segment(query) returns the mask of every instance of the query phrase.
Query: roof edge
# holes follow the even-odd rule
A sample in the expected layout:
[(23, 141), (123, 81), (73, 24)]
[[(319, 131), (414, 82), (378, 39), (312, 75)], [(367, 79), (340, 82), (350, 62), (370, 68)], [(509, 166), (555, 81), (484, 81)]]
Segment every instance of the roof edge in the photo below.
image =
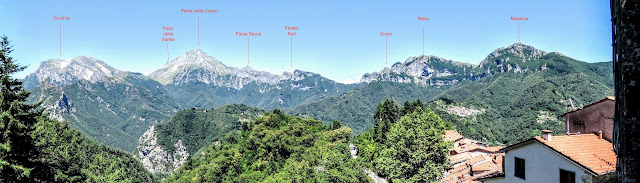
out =
[(562, 117), (567, 115), (568, 114), (579, 111), (585, 108), (608, 100), (615, 101), (615, 97), (611, 96), (606, 96), (606, 97), (602, 99), (591, 103), (580, 108), (578, 108), (574, 110), (567, 112), (557, 117)]
[(530, 139), (514, 144), (501, 149), (500, 148), (500, 152), (504, 152), (505, 153), (510, 150), (513, 149), (517, 148), (536, 142), (551, 150), (562, 157), (575, 164), (582, 168), (588, 172), (595, 176), (603, 175), (607, 173), (607, 172), (600, 174), (599, 174), (587, 167), (572, 159), (566, 155), (563, 154), (557, 150), (546, 144), (534, 137)]

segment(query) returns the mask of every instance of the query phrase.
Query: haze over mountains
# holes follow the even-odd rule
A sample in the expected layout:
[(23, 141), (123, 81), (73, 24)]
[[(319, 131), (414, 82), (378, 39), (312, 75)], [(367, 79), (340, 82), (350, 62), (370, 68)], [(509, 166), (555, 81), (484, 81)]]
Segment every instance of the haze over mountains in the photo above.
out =
[[(318, 74), (297, 70), (279, 75), (253, 69), (229, 67), (213, 57), (198, 49), (188, 51), (147, 76), (137, 73), (118, 70), (97, 59), (83, 56), (67, 60), (54, 59), (42, 62), (36, 72), (25, 77), (25, 86), (32, 91), (31, 101), (44, 101), (43, 105), (55, 118), (67, 120), (73, 127), (103, 143), (129, 151), (134, 151), (138, 145), (138, 140), (151, 126), (168, 120), (179, 110), (193, 108), (209, 108), (222, 106), (226, 104), (243, 104), (264, 109), (283, 109), (293, 115), (310, 117), (327, 122), (338, 120), (357, 134), (373, 127), (372, 117), (376, 104), (389, 97), (399, 102), (418, 99), (429, 101), (436, 99), (446, 99), (454, 102), (439, 107), (447, 108), (453, 106), (484, 111), (473, 116), (456, 116), (457, 125), (466, 137), (489, 137), (488, 142), (505, 143), (525, 137), (534, 132), (533, 127), (545, 127), (551, 129), (562, 129), (555, 119), (543, 117), (561, 113), (568, 97), (579, 103), (588, 103), (612, 92), (611, 62), (599, 63), (588, 63), (575, 60), (558, 53), (549, 53), (521, 43), (516, 43), (507, 47), (496, 49), (477, 65), (431, 56), (410, 57), (404, 62), (395, 64), (378, 72), (364, 74), (359, 84), (344, 84), (325, 78)], [(507, 134), (506, 127), (524, 129), (525, 134)], [(530, 111), (519, 113), (509, 113), (507, 107), (525, 108)], [(527, 120), (537, 121), (544, 118), (543, 122), (535, 124), (521, 124)], [(542, 88), (543, 93), (531, 93), (531, 88)], [(543, 104), (551, 107), (542, 110), (535, 107)], [(502, 125), (506, 129), (495, 129), (493, 125)], [(450, 110), (442, 111), (450, 114)]]

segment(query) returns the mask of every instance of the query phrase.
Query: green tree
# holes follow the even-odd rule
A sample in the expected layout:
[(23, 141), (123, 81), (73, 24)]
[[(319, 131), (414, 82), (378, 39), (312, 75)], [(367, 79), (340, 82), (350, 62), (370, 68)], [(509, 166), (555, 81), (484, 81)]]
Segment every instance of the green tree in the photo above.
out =
[(0, 45), (0, 59), (0, 116), (0, 182), (156, 182), (154, 178), (136, 159), (126, 152), (112, 149), (104, 145), (99, 144), (77, 131), (71, 129), (67, 123), (50, 120), (42, 110), (37, 108), (41, 103), (27, 104), (26, 99), (30, 94), (23, 89), (21, 81), (11, 78), (11, 74), (23, 70), (9, 55), (12, 51), (8, 39), (4, 36)]
[(341, 126), (342, 126), (340, 122), (336, 120), (334, 120), (332, 124), (331, 129), (333, 130), (341, 128)]
[(375, 127), (374, 125), (375, 138), (376, 142), (384, 143), (385, 138), (386, 139), (385, 135), (389, 130), (390, 126), (396, 122), (400, 118), (399, 113), (399, 109), (396, 103), (391, 99), (387, 99), (382, 103), (378, 104), (374, 117)]
[(424, 104), (422, 103), (420, 99), (417, 100), (412, 102), (413, 101), (405, 101), (403, 108), (400, 112), (400, 116), (403, 116), (410, 113), (414, 111), (419, 107), (424, 108)]
[(437, 182), (438, 179), (449, 165), (448, 158), (448, 150), (452, 144), (443, 140), (444, 132), (448, 125), (433, 112), (429, 110), (423, 110), (420, 106), (416, 110), (401, 118), (399, 122), (393, 125), (387, 135), (387, 142), (386, 147), (375, 161), (375, 166), (379, 172), (387, 174), (389, 179), (394, 182)]
[[(362, 182), (368, 178), (361, 170), (356, 159), (350, 156), (347, 142), (352, 131), (350, 128), (344, 127), (333, 129), (319, 121), (311, 119), (304, 119), (287, 115), (278, 110), (274, 110), (254, 120), (246, 122), (240, 133), (236, 136), (232, 135), (222, 140), (221, 145), (211, 145), (204, 149), (201, 156), (195, 156), (191, 158), (171, 176), (167, 178), (167, 182)], [(336, 128), (339, 125), (331, 125)]]
[(34, 146), (34, 140), (30, 135), (39, 119), (42, 115), (42, 110), (36, 110), (37, 104), (30, 105), (25, 103), (29, 93), (24, 90), (20, 81), (11, 77), (12, 74), (23, 70), (26, 68), (16, 64), (12, 57), (8, 55), (13, 51), (7, 37), (3, 35), (0, 45), (0, 120), (0, 182), (18, 182), (28, 180), (42, 180), (40, 176), (47, 177), (36, 172), (39, 162), (33, 157), (37, 157), (39, 153)]

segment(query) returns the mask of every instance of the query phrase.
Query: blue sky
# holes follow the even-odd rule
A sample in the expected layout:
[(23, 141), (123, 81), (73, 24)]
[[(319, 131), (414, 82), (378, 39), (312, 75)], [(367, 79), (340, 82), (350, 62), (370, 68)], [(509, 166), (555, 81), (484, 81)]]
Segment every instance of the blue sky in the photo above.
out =
[[(380, 70), (397, 62), (402, 62), (411, 56), (422, 55), (422, 29), (425, 29), (425, 54), (476, 64), (498, 47), (508, 46), (518, 41), (518, 22), (509, 20), (510, 16), (529, 17), (520, 26), (521, 42), (546, 51), (556, 51), (582, 61), (598, 62), (611, 60), (611, 31), (609, 1), (547, 1), (472, 1), (286, 1), (153, 1), (136, 2), (128, 1), (96, 1), (80, 2), (57, 0), (53, 1), (13, 1), (0, 3), (0, 33), (8, 36), (13, 42), (15, 50), (12, 55), (22, 65), (28, 65), (28, 69), (16, 75), (21, 78), (35, 70), (41, 61), (56, 58), (67, 59), (82, 55), (94, 57), (107, 63), (118, 69), (148, 74), (164, 65), (167, 60), (167, 42), (161, 42), (162, 26), (173, 26), (176, 41), (169, 43), (169, 54), (171, 59), (181, 55), (191, 49), (199, 48), (229, 66), (240, 67), (249, 66), (255, 69), (279, 73), (296, 69), (320, 73), (324, 76), (340, 82), (356, 81), (362, 74)], [(200, 46), (198, 42), (197, 14), (182, 14), (179, 9), (206, 9), (217, 9), (217, 14), (200, 14)], [(251, 63), (247, 65), (247, 37), (237, 37), (234, 32), (262, 32), (262, 37), (251, 37)], [(290, 40), (283, 26), (298, 26), (299, 30), (293, 40), (293, 69), (290, 65)], [(62, 56), (60, 56), (60, 21), (53, 20), (53, 16), (68, 16), (71, 20), (62, 22)], [(380, 31), (394, 33), (388, 40), (388, 64), (385, 64), (385, 38), (379, 35)], [(429, 21), (417, 21), (418, 16), (429, 17)]]

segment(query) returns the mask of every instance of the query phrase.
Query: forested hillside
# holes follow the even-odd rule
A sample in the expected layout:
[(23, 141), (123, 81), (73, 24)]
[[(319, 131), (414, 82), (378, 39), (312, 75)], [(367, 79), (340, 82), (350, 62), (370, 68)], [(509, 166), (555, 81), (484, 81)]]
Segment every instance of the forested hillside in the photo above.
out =
[(164, 148), (170, 152), (174, 151), (174, 145), (178, 140), (182, 140), (190, 154), (193, 154), (201, 148), (225, 136), (229, 132), (233, 130), (239, 130), (243, 122), (248, 122), (262, 115), (267, 111), (257, 108), (251, 107), (241, 104), (235, 104), (209, 109), (188, 109), (180, 111), (173, 117), (169, 120), (163, 123), (156, 125), (155, 129), (157, 133), (161, 134), (158, 138), (158, 143)]
[(313, 119), (303, 119), (286, 115), (277, 109), (255, 120), (243, 123), (241, 133), (232, 133), (218, 144), (212, 144), (201, 153), (191, 158), (166, 181), (171, 182), (306, 182), (310, 181), (325, 182), (367, 182), (368, 178), (359, 167), (357, 162), (349, 155), (348, 148), (349, 137), (352, 131), (348, 127), (333, 128)]
[(120, 150), (116, 150), (101, 144), (70, 128), (67, 123), (51, 120), (48, 115), (44, 113), (39, 104), (27, 104), (29, 93), (25, 91), (21, 82), (11, 76), (13, 74), (26, 68), (15, 64), (15, 61), (9, 55), (12, 49), (7, 37), (2, 37), (0, 44), (0, 149), (0, 182), (155, 182), (154, 177), (149, 172), (145, 170), (141, 163), (129, 154)]
[(151, 172), (161, 177), (169, 175), (176, 169), (186, 162), (187, 158), (196, 154), (203, 148), (214, 143), (219, 143), (220, 140), (231, 133), (235, 133), (241, 128), (241, 124), (254, 120), (265, 113), (267, 111), (257, 108), (251, 107), (241, 104), (234, 104), (210, 109), (187, 109), (177, 112), (176, 115), (166, 122), (158, 124), (152, 127), (140, 137), (137, 154), (146, 168)]
[[(319, 119), (328, 123), (335, 120), (341, 121), (344, 125), (354, 129), (356, 135), (374, 127), (374, 121), (371, 117), (375, 110), (374, 105), (389, 97), (398, 103), (419, 99), (426, 101), (441, 99), (452, 105), (441, 106), (441, 111), (435, 110), (439, 115), (448, 116), (464, 136), (496, 144), (510, 144), (539, 134), (541, 129), (549, 129), (559, 133), (564, 132), (564, 123), (557, 117), (566, 111), (570, 98), (576, 106), (589, 104), (613, 93), (613, 83), (611, 62), (589, 63), (576, 60), (555, 52), (549, 53), (542, 52), (531, 47), (515, 44), (511, 49), (501, 48), (487, 57), (480, 67), (487, 70), (480, 78), (463, 79), (450, 85), (424, 85), (413, 82), (404, 83), (390, 82), (372, 82), (362, 88), (343, 95), (296, 107), (290, 114)], [(457, 109), (475, 111), (470, 114), (456, 114)]]
[(152, 125), (162, 122), (170, 118), (179, 107), (167, 94), (160, 84), (147, 78), (143, 75), (135, 73), (123, 73), (120, 79), (108, 78), (94, 82), (81, 79), (62, 86), (44, 82), (37, 87), (30, 90), (33, 94), (29, 99), (30, 102), (43, 101), (43, 106), (56, 119), (67, 122), (73, 128), (80, 131), (104, 144), (130, 152), (134, 151), (139, 137)]
[(564, 133), (565, 129), (563, 120), (558, 117), (567, 111), (570, 98), (576, 106), (585, 105), (611, 95), (613, 91), (612, 67), (611, 62), (595, 63), (580, 62), (559, 54), (551, 53), (538, 60), (544, 63), (548, 69), (535, 72), (529, 74), (505, 73), (492, 76), (473, 82), (466, 82), (442, 93), (438, 97), (454, 103), (440, 114), (445, 116), (444, 111), (453, 115), (451, 106), (462, 107), (482, 111), (473, 115), (454, 115), (454, 123), (462, 134), (468, 137), (497, 144), (511, 144), (540, 134), (540, 130), (549, 129), (557, 133)]
[(374, 81), (359, 89), (354, 90), (350, 92), (336, 97), (332, 97), (305, 105), (301, 105), (289, 112), (291, 115), (308, 117), (326, 122), (339, 121), (344, 125), (353, 129), (355, 134), (359, 134), (367, 130), (372, 129), (374, 125), (372, 117), (375, 111), (375, 106), (380, 103), (389, 98), (398, 102), (402, 102), (420, 99), (423, 101), (429, 101), (442, 92), (446, 90), (450, 86), (424, 86), (411, 83), (401, 83), (386, 81)]

